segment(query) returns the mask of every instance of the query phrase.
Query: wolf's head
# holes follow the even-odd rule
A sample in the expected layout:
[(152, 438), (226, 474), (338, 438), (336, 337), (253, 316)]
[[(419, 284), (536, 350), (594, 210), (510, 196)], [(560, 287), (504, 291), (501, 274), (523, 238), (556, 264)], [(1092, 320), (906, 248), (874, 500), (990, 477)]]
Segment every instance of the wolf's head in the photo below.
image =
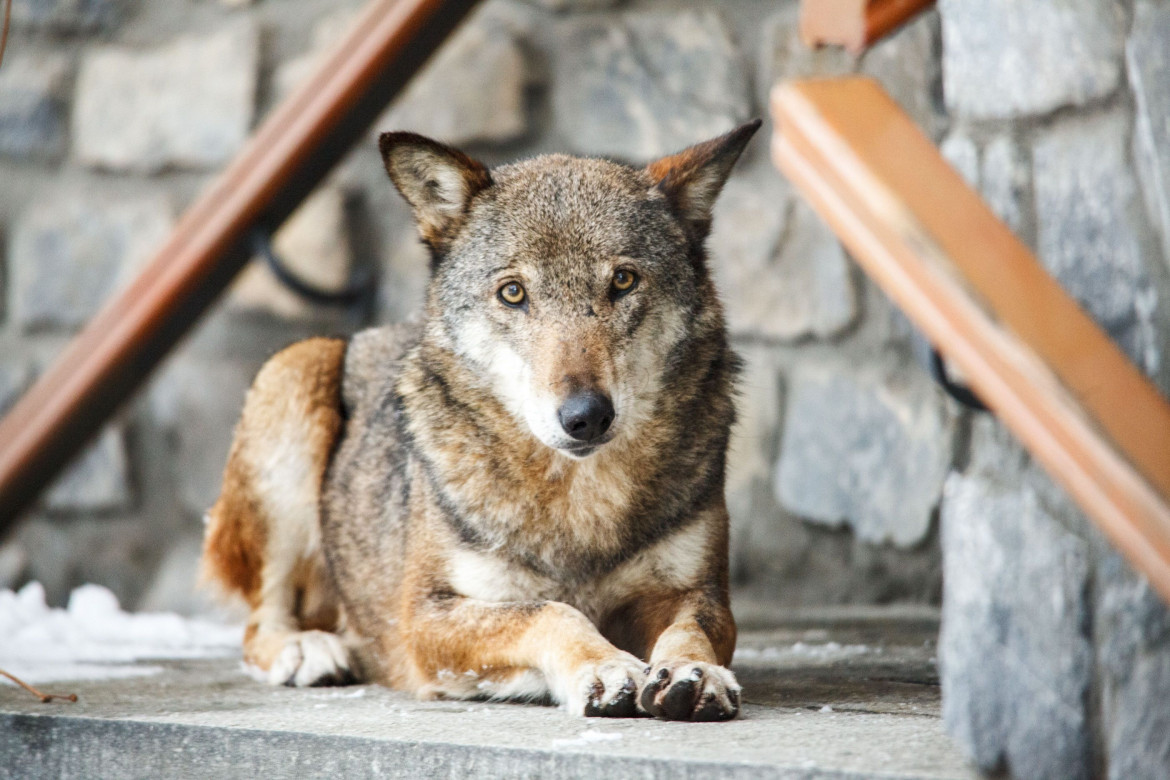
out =
[(576, 459), (588, 456), (606, 443), (650, 425), (667, 375), (686, 354), (679, 345), (707, 333), (723, 334), (722, 314), (706, 266), (703, 243), (709, 231), (713, 204), (742, 150), (759, 126), (758, 121), (640, 168), (605, 160), (549, 155), (489, 170), (458, 150), (412, 133), (383, 133), (379, 144), (389, 177), (412, 207), (422, 238), (432, 251), (433, 265), (427, 305), (429, 332), (487, 383), (501, 403), (544, 444)]

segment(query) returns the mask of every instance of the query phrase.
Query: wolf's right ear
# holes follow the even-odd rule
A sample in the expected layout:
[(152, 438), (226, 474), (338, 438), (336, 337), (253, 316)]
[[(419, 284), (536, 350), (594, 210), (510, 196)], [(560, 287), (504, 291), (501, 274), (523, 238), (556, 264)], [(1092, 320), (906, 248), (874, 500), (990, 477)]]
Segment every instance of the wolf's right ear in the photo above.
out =
[(485, 166), (458, 150), (425, 137), (409, 132), (381, 133), (379, 145), (386, 170), (395, 186), (411, 206), (422, 238), (433, 247), (437, 248), (453, 235), (460, 225), (472, 198), (491, 184), (490, 173)]
[(748, 142), (761, 125), (761, 120), (756, 119), (718, 137), (690, 147), (676, 154), (662, 158), (648, 165), (646, 170), (658, 190), (664, 193), (676, 212), (699, 240), (705, 238), (710, 228), (712, 208), (732, 169)]

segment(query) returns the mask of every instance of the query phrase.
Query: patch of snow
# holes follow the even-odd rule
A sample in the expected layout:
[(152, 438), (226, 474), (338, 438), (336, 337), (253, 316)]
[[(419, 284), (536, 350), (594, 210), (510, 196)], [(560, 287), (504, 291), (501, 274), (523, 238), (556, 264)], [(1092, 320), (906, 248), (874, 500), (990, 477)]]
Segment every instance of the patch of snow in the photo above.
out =
[(820, 708), (819, 712), (824, 713), (833, 713), (834, 711), (832, 707), (828, 705), (825, 705)]
[(615, 741), (622, 739), (623, 734), (614, 732), (605, 732), (594, 729), (589, 729), (580, 733), (578, 737), (573, 739), (554, 739), (552, 742), (552, 747), (559, 747), (582, 746), (595, 743)]
[(122, 611), (115, 595), (102, 586), (85, 585), (74, 590), (65, 609), (48, 608), (43, 587), (34, 581), (17, 592), (0, 589), (0, 667), (30, 683), (88, 679), (111, 679), (151, 675), (161, 671), (161, 667), (138, 664), (140, 660), (182, 659), (228, 657), (238, 654), (242, 640), (243, 628), (205, 620), (187, 619), (171, 613), (129, 613)]
[(872, 653), (880, 653), (882, 649), (861, 645), (842, 645), (836, 642), (830, 642), (823, 644), (809, 644), (799, 641), (787, 648), (769, 647), (761, 649), (744, 647), (737, 649), (734, 656), (734, 661), (755, 660), (774, 660), (794, 657), (833, 660)]
[(313, 698), (318, 699), (351, 699), (365, 697), (367, 689), (363, 687), (352, 690), (341, 689), (314, 694)]

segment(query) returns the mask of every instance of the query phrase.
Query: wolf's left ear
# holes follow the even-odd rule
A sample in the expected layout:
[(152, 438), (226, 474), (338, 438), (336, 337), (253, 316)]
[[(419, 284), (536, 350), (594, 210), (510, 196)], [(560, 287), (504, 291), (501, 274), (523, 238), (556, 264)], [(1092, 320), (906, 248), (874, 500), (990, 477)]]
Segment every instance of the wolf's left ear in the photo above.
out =
[(395, 186), (411, 206), (422, 237), (428, 243), (437, 248), (453, 235), (461, 224), (472, 198), (491, 184), (490, 174), (485, 166), (457, 149), (417, 134), (405, 132), (392, 132), (379, 135), (379, 146), (386, 170)]
[(709, 229), (714, 204), (732, 169), (748, 142), (762, 124), (757, 118), (719, 137), (695, 145), (673, 155), (659, 159), (647, 166), (646, 170), (658, 189), (666, 195), (676, 211), (691, 227), (700, 239), (706, 236)]

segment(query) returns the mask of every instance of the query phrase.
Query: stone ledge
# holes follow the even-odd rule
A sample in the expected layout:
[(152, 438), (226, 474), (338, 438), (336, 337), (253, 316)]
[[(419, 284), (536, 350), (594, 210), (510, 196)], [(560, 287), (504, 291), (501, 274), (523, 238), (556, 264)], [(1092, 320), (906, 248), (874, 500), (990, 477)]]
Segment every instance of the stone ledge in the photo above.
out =
[(503, 777), (710, 778), (976, 777), (942, 731), (932, 635), (937, 624), (901, 619), (873, 619), (879, 610), (855, 621), (803, 619), (788, 628), (744, 633), (735, 669), (745, 687), (744, 717), (727, 724), (677, 724), (644, 719), (581, 719), (544, 706), (443, 701), (418, 702), (403, 694), (374, 686), (328, 689), (270, 688), (243, 676), (236, 660), (151, 662), (165, 667), (159, 674), (135, 679), (58, 684), (81, 695), (79, 704), (42, 704), (13, 688), (0, 685), (0, 766), (19, 766), (24, 777), (197, 776), (291, 778), (379, 775), (389, 777)]

